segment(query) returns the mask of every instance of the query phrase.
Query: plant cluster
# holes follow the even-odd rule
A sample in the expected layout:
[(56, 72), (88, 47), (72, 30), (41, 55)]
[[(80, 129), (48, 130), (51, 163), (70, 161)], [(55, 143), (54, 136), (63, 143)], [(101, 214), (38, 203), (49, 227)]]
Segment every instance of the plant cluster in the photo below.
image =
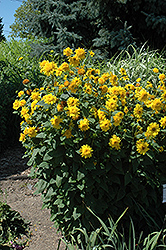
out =
[(159, 231), (151, 233), (143, 239), (141, 232), (137, 240), (136, 233), (132, 219), (131, 220), (129, 225), (128, 236), (123, 230), (122, 234), (118, 229), (118, 224), (120, 224), (121, 220), (126, 213), (127, 209), (123, 212), (115, 222), (110, 216), (108, 219), (108, 223), (104, 223), (99, 217), (95, 215), (91, 209), (87, 208), (91, 213), (91, 214), (97, 218), (100, 223), (100, 227), (88, 233), (85, 228), (77, 228), (76, 231), (80, 231), (82, 236), (83, 236), (83, 240), (74, 238), (73, 235), (70, 243), (65, 239), (60, 239), (57, 250), (59, 250), (60, 244), (62, 240), (66, 245), (66, 249), (71, 250), (79, 250), (81, 246), (81, 250), (101, 250), (105, 249), (124, 250), (147, 250), (164, 249), (166, 248), (166, 244), (165, 240), (166, 230), (163, 228)]
[(40, 76), (40, 82), (42, 82), (39, 72), (39, 68), (35, 58), (30, 57), (29, 55), (31, 51), (30, 43), (26, 41), (22, 42), (23, 41), (16, 41), (13, 40), (9, 41), (0, 43), (0, 128), (1, 126), (0, 135), (0, 151), (7, 145), (14, 142), (18, 141), (20, 131), (19, 126), (20, 121), (17, 117), (13, 115), (12, 108), (12, 104), (16, 96), (16, 91), (19, 91), (22, 87), (22, 79), (28, 77), (33, 80), (36, 85), (37, 85), (39, 81)]
[[(139, 77), (133, 80), (125, 69), (121, 67), (117, 75), (108, 69), (103, 70), (94, 65), (95, 53), (78, 47), (75, 51), (68, 47), (63, 50), (66, 60), (59, 65), (55, 62), (46, 60), (40, 62), (41, 73), (45, 74), (45, 80), (41, 88), (34, 87), (28, 78), (23, 80), (24, 88), (18, 92), (18, 96), (13, 104), (14, 112), (22, 117), (20, 139), (27, 150), (27, 154), (30, 158), (28, 164), (33, 166), (31, 175), (38, 178), (37, 188), (43, 197), (43, 207), (49, 207), (51, 211), (51, 218), (59, 229), (66, 233), (71, 233), (75, 227), (84, 226), (88, 231), (91, 227), (90, 222), (95, 226), (98, 221), (87, 211), (86, 206), (91, 208), (104, 222), (110, 213), (114, 220), (126, 207), (130, 207), (128, 211), (137, 227), (138, 231), (142, 229), (146, 232), (161, 226), (164, 214), (161, 204), (161, 184), (165, 181), (166, 139), (165, 133), (166, 121), (166, 90), (165, 86), (166, 78), (164, 72), (160, 72), (158, 68), (151, 69), (150, 79), (143, 79)], [(157, 216), (157, 223), (152, 219)]]
[[(29, 234), (29, 223), (25, 221), (24, 220), (20, 214), (16, 211), (11, 209), (11, 208), (2, 197), (2, 198), (0, 201), (0, 249), (4, 249), (2, 248), (6, 246), (11, 246), (18, 250), (22, 250), (23, 248), (19, 242), (18, 244), (18, 239), (19, 239), (24, 235), (28, 236)], [(25, 242), (22, 244), (26, 244), (26, 240)], [(2, 193), (1, 188), (0, 191)]]

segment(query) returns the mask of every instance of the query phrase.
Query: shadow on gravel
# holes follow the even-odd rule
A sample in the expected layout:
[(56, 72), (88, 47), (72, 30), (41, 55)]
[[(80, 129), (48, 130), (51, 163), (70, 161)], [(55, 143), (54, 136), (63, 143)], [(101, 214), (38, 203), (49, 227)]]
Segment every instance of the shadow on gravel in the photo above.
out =
[(22, 146), (22, 145), (18, 143), (16, 144), (11, 146), (6, 149), (2, 152), (0, 154), (0, 180), (2, 180), (6, 178), (10, 178), (10, 176), (17, 175), (18, 175), (23, 172), (30, 167), (27, 165), (28, 158), (22, 158), (25, 152), (25, 150)]

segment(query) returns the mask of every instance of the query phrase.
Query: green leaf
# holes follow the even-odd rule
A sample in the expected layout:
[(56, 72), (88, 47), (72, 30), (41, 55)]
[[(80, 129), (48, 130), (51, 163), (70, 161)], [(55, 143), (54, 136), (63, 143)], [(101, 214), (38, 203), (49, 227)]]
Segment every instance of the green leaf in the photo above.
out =
[(77, 185), (78, 189), (83, 190), (85, 185), (84, 184), (83, 182), (82, 185), (80, 184)]
[(77, 180), (79, 181), (85, 177), (85, 174), (79, 171), (77, 173)]
[(93, 124), (97, 121), (93, 118), (88, 118), (89, 122)]
[(124, 188), (125, 187), (121, 187), (118, 192), (117, 197), (116, 201), (117, 200), (118, 201), (122, 199), (125, 195), (126, 194)]
[(129, 184), (131, 182), (132, 178), (131, 174), (129, 172), (125, 174), (124, 178), (124, 182), (125, 186)]
[(70, 97), (69, 94), (63, 94), (65, 93), (61, 94), (61, 99), (64, 101), (68, 101), (66, 100)]
[(47, 191), (45, 196), (45, 200), (51, 200), (51, 198), (54, 192), (54, 190), (51, 186)]
[(41, 162), (38, 166), (38, 168), (49, 169), (50, 167), (48, 162), (43, 162), (45, 161)]
[(46, 189), (49, 184), (48, 182), (42, 179), (41, 179), (36, 183), (35, 187), (37, 188), (37, 191), (35, 191), (35, 194), (37, 194), (41, 193)]
[(43, 161), (50, 161), (53, 157), (48, 154), (51, 152), (46, 152), (46, 153), (43, 158)]
[(46, 133), (44, 132), (40, 132), (42, 133), (38, 133), (36, 136), (36, 138), (46, 138)]
[(57, 181), (53, 178), (52, 177), (49, 183), (49, 185), (57, 183), (55, 182)]
[(56, 181), (55, 181), (58, 188), (60, 187), (63, 179), (64, 178), (58, 175), (56, 177)]
[(76, 210), (77, 212), (77, 208), (75, 207), (72, 215), (75, 221), (76, 220), (81, 216), (81, 213), (77, 213)]

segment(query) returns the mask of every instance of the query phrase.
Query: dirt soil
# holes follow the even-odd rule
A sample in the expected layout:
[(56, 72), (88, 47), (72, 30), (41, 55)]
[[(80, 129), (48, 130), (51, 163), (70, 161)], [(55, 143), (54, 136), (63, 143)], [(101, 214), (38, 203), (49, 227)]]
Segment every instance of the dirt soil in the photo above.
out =
[[(14, 210), (18, 211), (25, 220), (30, 222), (31, 237), (29, 242), (29, 246), (25, 246), (24, 250), (57, 250), (58, 245), (61, 234), (54, 228), (54, 224), (50, 220), (50, 213), (48, 209), (41, 209), (42, 207), (41, 195), (34, 195), (35, 188), (34, 186), (37, 181), (36, 179), (32, 179), (28, 177), (31, 168), (27, 166), (27, 159), (21, 159), (24, 154), (24, 150), (21, 145), (18, 145), (7, 149), (2, 153), (0, 155), (0, 187), (5, 195), (7, 192), (7, 204)], [(59, 250), (64, 250), (66, 245), (61, 242)]]

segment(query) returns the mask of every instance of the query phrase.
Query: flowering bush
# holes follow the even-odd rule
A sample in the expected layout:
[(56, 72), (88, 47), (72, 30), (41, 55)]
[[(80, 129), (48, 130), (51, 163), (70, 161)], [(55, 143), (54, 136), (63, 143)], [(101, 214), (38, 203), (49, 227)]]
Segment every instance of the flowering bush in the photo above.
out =
[(76, 227), (82, 225), (88, 229), (90, 228), (89, 221), (97, 224), (85, 207), (89, 207), (104, 220), (110, 213), (113, 218), (120, 215), (125, 208), (129, 206), (129, 212), (138, 228), (144, 228), (146, 221), (142, 213), (146, 211), (146, 218), (150, 227), (154, 229), (153, 221), (147, 217), (147, 213), (152, 217), (157, 215), (158, 221), (161, 224), (164, 215), (161, 206), (161, 184), (165, 181), (166, 139), (165, 135), (166, 119), (166, 90), (165, 86), (166, 76), (156, 68), (152, 70), (151, 82), (137, 77), (133, 82), (123, 67), (118, 74), (114, 74), (107, 69), (105, 73), (94, 66), (93, 61), (94, 52), (78, 48), (74, 52), (69, 48), (65, 48), (63, 53), (67, 60), (60, 65), (53, 61), (52, 62), (45, 60), (40, 63), (41, 71), (46, 77), (42, 88), (33, 88), (31, 83), (26, 78), (23, 82), (26, 87), (18, 93), (18, 97), (13, 104), (13, 108), (19, 113), (22, 118), (20, 140), (27, 149), (27, 154), (30, 158), (28, 164), (33, 166), (31, 175), (38, 178), (37, 188), (39, 193), (41, 192), (43, 196), (44, 207), (49, 207), (51, 211), (51, 218), (59, 228), (68, 233)]

